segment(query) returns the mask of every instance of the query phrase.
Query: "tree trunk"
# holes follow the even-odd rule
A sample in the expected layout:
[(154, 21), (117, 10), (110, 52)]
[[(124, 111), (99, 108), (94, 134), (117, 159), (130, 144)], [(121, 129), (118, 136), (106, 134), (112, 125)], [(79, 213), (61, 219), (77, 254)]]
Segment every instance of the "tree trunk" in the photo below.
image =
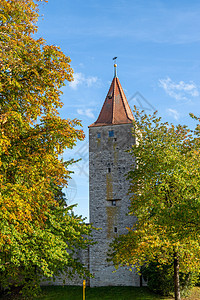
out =
[(181, 300), (180, 289), (179, 271), (179, 257), (177, 252), (174, 252), (174, 282), (175, 296), (175, 300)]

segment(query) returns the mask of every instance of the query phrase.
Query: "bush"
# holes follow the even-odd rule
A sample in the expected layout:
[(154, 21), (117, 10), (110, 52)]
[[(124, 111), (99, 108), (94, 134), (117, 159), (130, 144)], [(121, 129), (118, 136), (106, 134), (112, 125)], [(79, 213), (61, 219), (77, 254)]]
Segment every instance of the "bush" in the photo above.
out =
[[(169, 265), (163, 265), (159, 264), (156, 260), (156, 262), (152, 262), (147, 266), (143, 266), (141, 271), (143, 276), (144, 280), (147, 281), (149, 289), (161, 295), (166, 296), (172, 295), (174, 291), (174, 279), (173, 264)], [(180, 277), (181, 295), (184, 296), (188, 295), (188, 294), (193, 286), (197, 283), (198, 279), (198, 275), (193, 273), (180, 273)]]

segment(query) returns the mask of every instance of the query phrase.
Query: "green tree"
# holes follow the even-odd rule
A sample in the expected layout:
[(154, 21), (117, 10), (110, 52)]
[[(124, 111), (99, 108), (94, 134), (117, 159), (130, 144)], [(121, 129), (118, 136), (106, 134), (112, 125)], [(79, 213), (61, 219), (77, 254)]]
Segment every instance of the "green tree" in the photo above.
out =
[(61, 89), (65, 82), (73, 79), (70, 58), (65, 56), (58, 46), (47, 45), (44, 39), (34, 39), (34, 34), (37, 30), (38, 8), (38, 2), (31, 0), (0, 0), (0, 7), (0, 278), (2, 287), (7, 287), (14, 284), (21, 285), (26, 293), (38, 286), (40, 276), (52, 277), (64, 269), (69, 275), (76, 271), (81, 275), (89, 273), (72, 254), (80, 248), (88, 247), (91, 228), (85, 224), (82, 218), (74, 215), (71, 207), (65, 207), (61, 189), (66, 185), (70, 175), (69, 166), (73, 161), (65, 162), (60, 158), (65, 149), (74, 147), (78, 138), (81, 141), (84, 137), (83, 131), (76, 128), (81, 125), (79, 120), (61, 119), (57, 110), (63, 105), (60, 99)]
[(113, 249), (113, 260), (116, 265), (135, 265), (139, 270), (142, 265), (158, 260), (159, 264), (174, 264), (174, 272), (175, 300), (181, 300), (180, 291), (179, 270), (184, 273), (195, 272), (199, 272), (200, 262), (200, 227), (199, 223), (200, 213), (200, 168), (199, 163), (200, 147), (200, 130), (199, 119), (196, 118), (198, 124), (194, 132), (185, 126), (162, 123), (155, 113), (148, 116), (136, 110), (135, 120), (133, 123), (136, 140), (136, 144), (132, 146), (130, 152), (135, 161), (128, 175), (130, 182), (130, 186), (129, 193), (131, 202), (130, 213), (137, 217), (137, 221), (132, 228), (128, 228), (128, 233), (119, 237), (112, 245)]

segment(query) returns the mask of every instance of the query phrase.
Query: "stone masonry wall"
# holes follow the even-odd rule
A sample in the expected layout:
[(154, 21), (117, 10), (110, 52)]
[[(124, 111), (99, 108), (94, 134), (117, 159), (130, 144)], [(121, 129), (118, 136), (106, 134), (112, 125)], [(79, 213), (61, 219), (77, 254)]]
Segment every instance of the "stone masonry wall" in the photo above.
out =
[[(130, 165), (134, 163), (132, 156), (125, 151), (131, 147), (136, 142), (131, 132), (132, 124), (121, 124), (119, 125), (103, 126), (90, 128), (89, 137), (89, 159), (90, 181), (89, 185), (90, 209), (90, 221), (95, 227), (103, 229), (93, 232), (93, 238), (98, 243), (90, 247), (90, 271), (96, 278), (90, 279), (90, 286), (107, 286), (111, 285), (115, 286), (119, 285), (130, 286), (139, 286), (139, 277), (135, 271), (131, 272), (126, 267), (120, 268), (114, 273), (115, 269), (112, 263), (107, 263), (107, 253), (109, 248), (109, 244), (114, 237), (127, 232), (126, 227), (132, 227), (136, 220), (134, 216), (128, 215), (129, 199), (127, 195), (129, 184), (124, 175), (129, 171)], [(109, 138), (109, 131), (111, 135)]]

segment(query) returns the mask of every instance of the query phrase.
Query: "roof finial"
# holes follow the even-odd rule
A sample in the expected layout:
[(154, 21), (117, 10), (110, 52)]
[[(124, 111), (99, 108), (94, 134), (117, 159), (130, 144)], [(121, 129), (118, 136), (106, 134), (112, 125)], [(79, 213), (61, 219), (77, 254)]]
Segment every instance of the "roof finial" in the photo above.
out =
[(114, 78), (118, 77), (117, 76), (117, 66), (116, 61), (117, 57), (115, 57), (113, 58), (114, 64)]

